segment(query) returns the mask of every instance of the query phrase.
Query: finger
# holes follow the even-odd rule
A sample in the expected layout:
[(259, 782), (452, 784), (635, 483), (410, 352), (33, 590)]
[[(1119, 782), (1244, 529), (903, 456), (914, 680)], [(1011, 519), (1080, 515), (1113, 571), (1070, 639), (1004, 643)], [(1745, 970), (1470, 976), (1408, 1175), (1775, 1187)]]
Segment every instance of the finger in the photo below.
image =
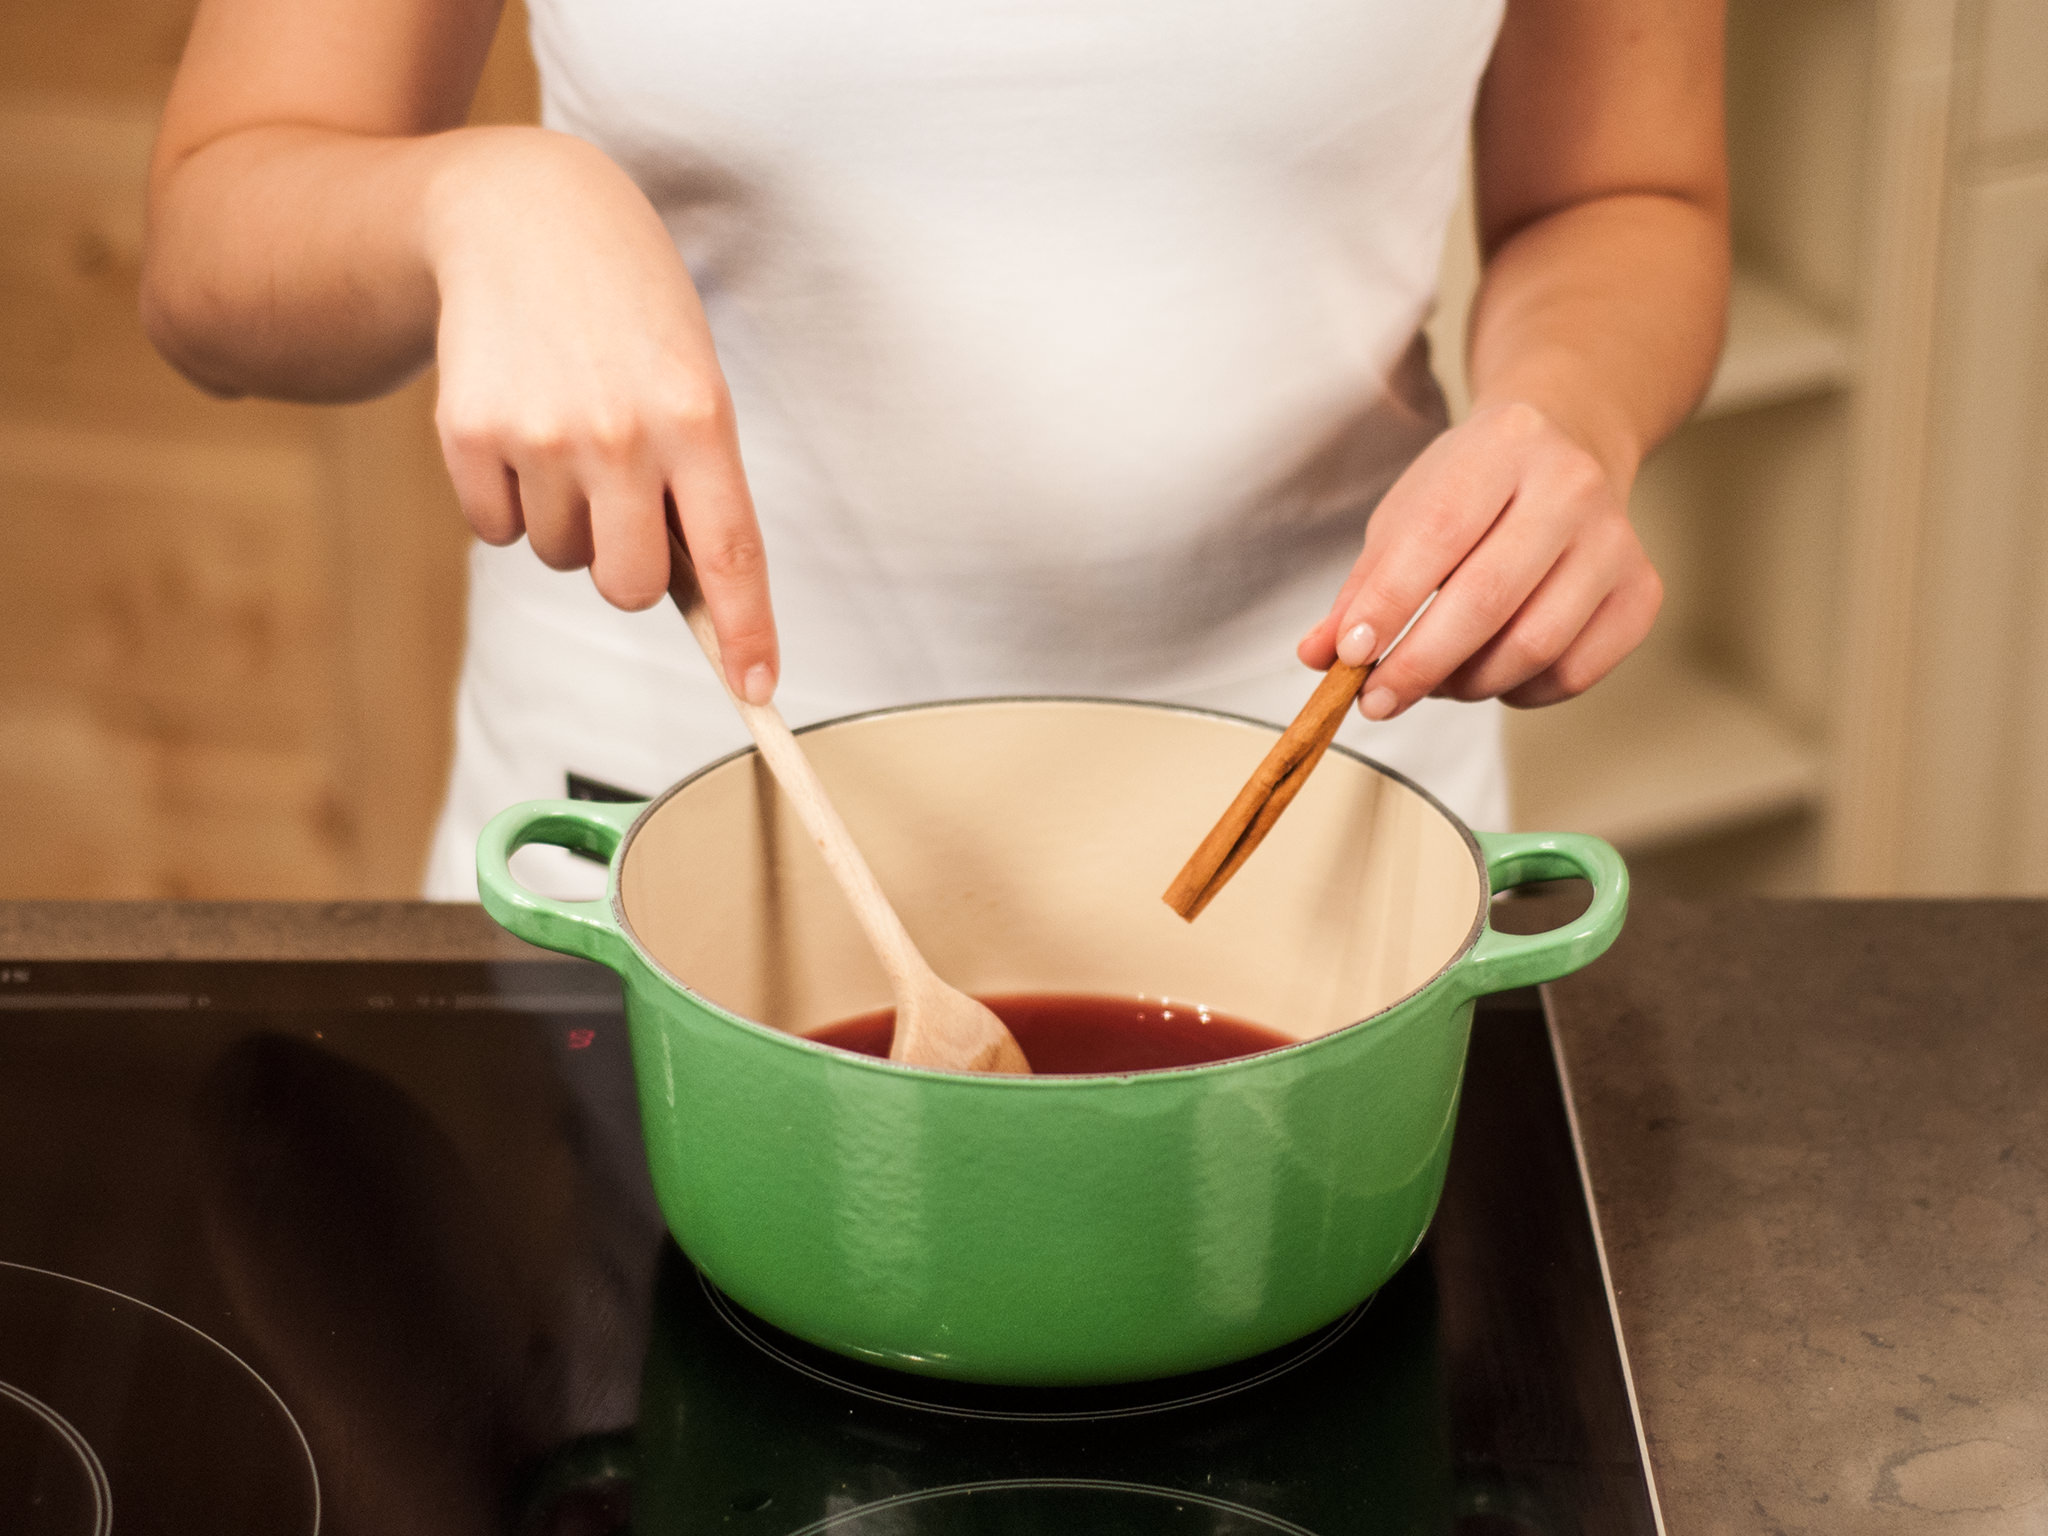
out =
[(530, 545), (542, 562), (559, 572), (581, 569), (589, 565), (593, 555), (587, 500), (566, 459), (551, 452), (521, 455), (512, 465), (517, 476), (517, 489)]
[(670, 559), (664, 520), (665, 488), (660, 476), (650, 468), (620, 467), (588, 477), (588, 517), (592, 547), (591, 580), (606, 601), (629, 612), (653, 607), (666, 594), (670, 571)]
[(1534, 475), (1516, 492), (1508, 513), (1496, 521), (1441, 586), (1434, 601), (1374, 672), (1361, 705), (1368, 718), (1389, 719), (1431, 692), (1510, 623), (1566, 550), (1579, 511), (1573, 501)]
[(1626, 561), (1608, 537), (1594, 537), (1571, 545), (1502, 628), (1432, 690), (1438, 696), (1470, 701), (1502, 695), (1542, 673), (1564, 654), (1620, 579)]
[(1539, 707), (1575, 697), (1602, 679), (1640, 644), (1648, 633), (1661, 606), (1663, 591), (1661, 580), (1646, 562), (1638, 573), (1611, 592), (1565, 652), (1550, 667), (1517, 688), (1502, 695), (1504, 702), (1519, 708)]
[(480, 540), (501, 547), (516, 542), (525, 529), (516, 478), (506, 463), (494, 434), (441, 424), (439, 429), (445, 463), (463, 516)]
[(1323, 668), (1336, 658), (1360, 666), (1385, 653), (1452, 569), (1507, 506), (1526, 463), (1553, 433), (1540, 413), (1530, 408), (1505, 407), (1487, 410), (1438, 436), (1396, 481), (1369, 518), (1363, 547), (1328, 614), (1299, 642), (1297, 653), (1306, 664)]
[(697, 453), (670, 471), (669, 482), (683, 535), (718, 639), (728, 686), (735, 695), (760, 705), (772, 698), (779, 667), (779, 654), (768, 584), (765, 550), (735, 446), (734, 451)]
[(1364, 580), (1367, 567), (1365, 557), (1362, 553), (1348, 574), (1329, 610), (1309, 631), (1297, 645), (1297, 655), (1303, 664), (1317, 670), (1326, 670), (1336, 660), (1340, 621)]
[(1396, 485), (1374, 513), (1357, 575), (1358, 583), (1335, 626), (1335, 653), (1345, 661), (1359, 665), (1380, 655), (1493, 526), (1516, 494), (1523, 456), (1509, 443), (1499, 452), (1470, 452), (1468, 439), (1455, 450), (1436, 451), (1451, 440), (1441, 437)]

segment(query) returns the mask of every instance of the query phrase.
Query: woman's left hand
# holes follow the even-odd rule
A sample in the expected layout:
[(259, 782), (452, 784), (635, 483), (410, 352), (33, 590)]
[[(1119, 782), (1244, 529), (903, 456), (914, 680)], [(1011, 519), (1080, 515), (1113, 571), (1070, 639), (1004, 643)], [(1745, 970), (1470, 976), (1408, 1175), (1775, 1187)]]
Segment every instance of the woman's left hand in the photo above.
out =
[(1599, 680), (1644, 640), (1662, 602), (1662, 584), (1627, 518), (1625, 491), (1597, 458), (1534, 404), (1513, 401), (1479, 407), (1466, 421), (1442, 434), (1413, 462), (1372, 513), (1359, 558), (1330, 612), (1300, 643), (1302, 662), (1322, 670), (1335, 658), (1360, 666), (1383, 654), (1434, 591), (1436, 598), (1365, 683), (1359, 706), (1366, 719), (1388, 720), (1430, 694), (1469, 701), (1498, 696), (1515, 707), (1537, 707), (1577, 695)]

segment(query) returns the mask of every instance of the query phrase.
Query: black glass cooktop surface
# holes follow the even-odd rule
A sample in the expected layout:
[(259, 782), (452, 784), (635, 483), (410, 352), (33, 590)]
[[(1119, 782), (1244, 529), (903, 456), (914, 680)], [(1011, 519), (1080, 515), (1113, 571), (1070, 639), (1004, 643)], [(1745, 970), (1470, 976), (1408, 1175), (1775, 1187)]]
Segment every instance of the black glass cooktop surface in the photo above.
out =
[(0, 1530), (12, 1536), (486, 1536), (731, 1533), (735, 1536), (1024, 1536), (1420, 1533), (1648, 1536), (1658, 1527), (1547, 1025), (1533, 993), (1488, 1001), (1476, 1022), (1449, 1183), (1429, 1240), (1398, 1275), (1354, 1313), (1269, 1356), (1193, 1377), (1086, 1390), (994, 1389), (907, 1377), (818, 1350), (747, 1315), (711, 1288), (664, 1236), (641, 1162), (619, 988), (608, 973), (573, 961), (490, 964), (78, 963), (0, 966)]

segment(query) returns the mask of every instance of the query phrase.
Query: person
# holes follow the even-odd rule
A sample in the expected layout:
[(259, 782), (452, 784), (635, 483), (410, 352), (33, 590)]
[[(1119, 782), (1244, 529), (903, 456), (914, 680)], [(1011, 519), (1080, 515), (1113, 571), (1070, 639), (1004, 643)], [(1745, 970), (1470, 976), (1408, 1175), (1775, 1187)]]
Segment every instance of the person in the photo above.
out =
[[(1476, 826), (1506, 824), (1497, 702), (1539, 707), (1583, 692), (1644, 639), (1662, 590), (1626, 515), (1637, 465), (1702, 395), (1721, 341), (1729, 267), (1719, 0), (1268, 0), (1252, 3), (757, 0), (748, 5), (532, 0), (544, 127), (461, 127), (497, 20), (498, 0), (201, 0), (153, 155), (141, 307), (166, 357), (208, 390), (326, 401), (369, 397), (438, 362), (438, 431), (475, 548), (454, 770), (426, 884), (434, 896), (472, 896), (474, 835), (495, 810), (584, 779), (650, 792), (745, 740), (664, 594), (670, 507), (698, 568), (732, 691), (802, 721), (921, 699), (1025, 692), (1153, 698), (1289, 719), (1319, 667), (1382, 655), (1342, 739), (1411, 774)], [(1421, 339), (1468, 136), (1484, 269), (1467, 340), (1473, 409), (1451, 427)]]

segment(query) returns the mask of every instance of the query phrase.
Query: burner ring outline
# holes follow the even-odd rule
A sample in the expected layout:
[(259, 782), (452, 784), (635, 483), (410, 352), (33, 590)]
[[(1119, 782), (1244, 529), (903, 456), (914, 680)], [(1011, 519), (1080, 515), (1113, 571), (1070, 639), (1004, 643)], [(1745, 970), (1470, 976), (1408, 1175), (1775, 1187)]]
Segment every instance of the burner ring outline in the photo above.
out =
[(858, 1518), (943, 1497), (1018, 1490), (1049, 1489), (1126, 1493), (1158, 1497), (1247, 1518), (1264, 1528), (1288, 1536), (1318, 1536), (1315, 1532), (1283, 1518), (1214, 1496), (1165, 1486), (1113, 1480), (1066, 1478), (1020, 1478), (954, 1484), (896, 1495), (832, 1515), (792, 1532), (790, 1536), (821, 1536)]
[(972, 1408), (938, 1403), (853, 1382), (810, 1364), (758, 1333), (750, 1319), (699, 1271), (696, 1276), (710, 1304), (723, 1321), (750, 1344), (796, 1373), (836, 1389), (877, 1402), (918, 1411), (977, 1420), (1026, 1423), (1071, 1423), (1139, 1417), (1196, 1406), (1252, 1389), (1308, 1363), (1340, 1341), (1353, 1328), (1371, 1304), (1372, 1295), (1331, 1324), (1308, 1347), (1275, 1362), (1255, 1374), (1180, 1397), (1103, 1409), (1049, 1410)]
[(38, 1266), (0, 1259), (0, 1269), (10, 1269), (85, 1287), (119, 1299), (164, 1318), (209, 1344), (241, 1368), (272, 1400), (297, 1439), (303, 1453), (312, 1493), (312, 1536), (318, 1536), (322, 1525), (323, 1501), (317, 1465), (302, 1427), (288, 1406), (267, 1380), (241, 1355), (213, 1336), (177, 1315), (135, 1296), (95, 1282)]
[(59, 1412), (30, 1393), (7, 1382), (0, 1380), (0, 1397), (18, 1404), (40, 1419), (57, 1434), (85, 1470), (93, 1498), (93, 1519), (92, 1536), (110, 1536), (112, 1528), (112, 1489), (103, 1464), (88, 1440)]

